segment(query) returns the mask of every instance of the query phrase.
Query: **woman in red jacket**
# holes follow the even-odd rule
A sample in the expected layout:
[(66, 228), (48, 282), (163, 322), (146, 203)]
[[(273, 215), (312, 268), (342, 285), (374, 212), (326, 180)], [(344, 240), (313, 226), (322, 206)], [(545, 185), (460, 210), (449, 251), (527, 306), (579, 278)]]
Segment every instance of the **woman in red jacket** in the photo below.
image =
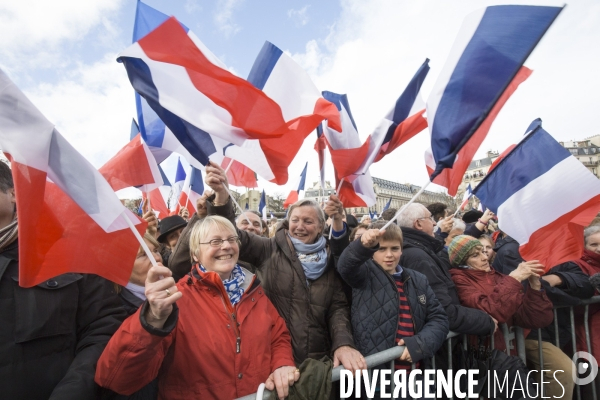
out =
[[(488, 255), (483, 251), (483, 246), (479, 240), (465, 234), (454, 238), (448, 249), (450, 260), (454, 268), (450, 271), (461, 301), (464, 306), (481, 309), (489, 314), (500, 323), (505, 323), (509, 326), (516, 325), (526, 329), (544, 328), (553, 322), (553, 304), (542, 289), (540, 278), (544, 273), (544, 267), (536, 261), (523, 262), (507, 276), (491, 268)], [(559, 348), (545, 341), (542, 349), (544, 356), (544, 370), (551, 371), (544, 374), (544, 388), (546, 396), (567, 399), (572, 398), (573, 382), (570, 374), (563, 374), (571, 364), (570, 360)], [(502, 332), (499, 328), (494, 335), (494, 345), (496, 349), (505, 350), (506, 346)], [(526, 352), (528, 358), (539, 351), (537, 341), (526, 340)], [(522, 285), (523, 281), (528, 283), (527, 288)], [(525, 337), (530, 333), (526, 330)], [(536, 375), (539, 383), (540, 377)], [(566, 363), (567, 367), (562, 366)]]
[(265, 381), (267, 389), (276, 389), (280, 398), (287, 396), (289, 387), (300, 377), (294, 364), (289, 333), (283, 320), (266, 296), (256, 276), (238, 265), (239, 244), (235, 228), (223, 217), (209, 216), (195, 226), (190, 235), (190, 249), (197, 264), (189, 278), (180, 280), (176, 286), (168, 268), (160, 266), (151, 268), (146, 281), (145, 290), (147, 300), (137, 312), (126, 320), (110, 341), (98, 362), (95, 379), (98, 384), (128, 396), (158, 376), (159, 399), (232, 399), (256, 392), (259, 385)]

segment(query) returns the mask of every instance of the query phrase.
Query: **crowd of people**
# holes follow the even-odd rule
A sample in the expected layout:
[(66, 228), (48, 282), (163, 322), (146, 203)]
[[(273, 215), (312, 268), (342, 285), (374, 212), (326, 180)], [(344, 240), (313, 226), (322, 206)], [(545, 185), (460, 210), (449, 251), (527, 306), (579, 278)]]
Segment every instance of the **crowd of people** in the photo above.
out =
[[(333, 194), (324, 205), (305, 198), (288, 207), (286, 219), (266, 221), (250, 210), (237, 215), (224, 170), (212, 162), (206, 168), (207, 190), (197, 203), (196, 213), (169, 216), (159, 221), (150, 208), (142, 215), (149, 225), (143, 238), (151, 254), (139, 248), (128, 284), (122, 287), (90, 274), (63, 274), (31, 288), (19, 287), (18, 229), (14, 187), (10, 167), (0, 162), (0, 394), (8, 399), (232, 399), (255, 393), (261, 384), (281, 398), (337, 398), (337, 387), (330, 382), (331, 369), (339, 365), (353, 372), (367, 367), (365, 357), (396, 346), (405, 346), (400, 357), (394, 361), (394, 369), (465, 368), (466, 348), (496, 348), (494, 367), (512, 374), (537, 370), (525, 384), (546, 381), (544, 396), (571, 400), (574, 390), (570, 315), (568, 309), (597, 294), (600, 270), (600, 225), (592, 225), (584, 231), (584, 251), (581, 258), (555, 266), (543, 266), (536, 260), (524, 261), (519, 254), (519, 244), (499, 229), (494, 213), (471, 210), (458, 219), (444, 204), (411, 204), (384, 230), (385, 222), (393, 219), (397, 210), (387, 209), (376, 222), (347, 215), (340, 200)], [(589, 306), (590, 349), (585, 339), (583, 311), (575, 309), (577, 349), (600, 356), (600, 307)], [(524, 331), (527, 363), (523, 363), (501, 328), (521, 327)], [(466, 342), (454, 339), (451, 359), (445, 345), (449, 331), (464, 335)]]

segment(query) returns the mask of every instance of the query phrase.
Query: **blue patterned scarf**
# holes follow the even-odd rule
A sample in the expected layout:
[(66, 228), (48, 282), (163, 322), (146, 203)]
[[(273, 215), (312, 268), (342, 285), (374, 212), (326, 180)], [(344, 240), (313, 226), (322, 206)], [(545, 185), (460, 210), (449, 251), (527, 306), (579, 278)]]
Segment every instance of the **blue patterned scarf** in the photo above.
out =
[(296, 252), (298, 258), (302, 265), (305, 275), (308, 280), (317, 280), (324, 272), (327, 265), (327, 258), (326, 241), (324, 237), (320, 236), (316, 243), (310, 244), (306, 244), (299, 240), (294, 238), (288, 233), (289, 238), (290, 238)]
[[(242, 286), (245, 280), (245, 274), (241, 267), (237, 263), (232, 271), (230, 278), (227, 280), (223, 280), (222, 282), (230, 300), (231, 304), (234, 306), (240, 301), (243, 294), (244, 294), (245, 290)], [(199, 266), (202, 272), (209, 272), (200, 264)]]

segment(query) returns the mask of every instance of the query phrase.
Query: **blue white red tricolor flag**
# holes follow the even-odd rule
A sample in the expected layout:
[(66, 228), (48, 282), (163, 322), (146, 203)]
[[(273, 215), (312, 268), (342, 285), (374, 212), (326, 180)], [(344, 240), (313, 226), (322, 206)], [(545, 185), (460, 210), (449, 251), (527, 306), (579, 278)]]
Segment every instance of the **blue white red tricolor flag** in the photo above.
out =
[[(339, 117), (334, 106), (322, 99), (300, 99), (290, 94), (290, 87), (304, 87), (306, 82), (295, 82), (296, 76), (287, 76), (276, 79), (269, 74), (263, 90), (249, 82), (232, 74), (204, 45), (191, 31), (187, 31), (175, 18), (171, 17), (120, 54), (118, 60), (123, 63), (133, 87), (138, 92), (195, 160), (205, 166), (210, 159), (220, 164), (223, 156), (223, 149), (228, 147), (226, 155), (241, 162), (267, 179), (280, 181), (287, 180), (287, 168), (281, 168), (290, 151), (291, 136), (302, 136), (301, 142), (326, 117), (334, 123)], [(262, 152), (262, 159), (270, 169), (272, 176), (265, 176), (254, 166), (232, 153), (234, 148), (245, 145), (253, 149), (246, 141), (281, 138), (285, 135), (287, 140), (270, 147), (260, 142), (254, 143)], [(286, 146), (285, 154), (281, 153), (282, 144)], [(275, 66), (285, 57), (279, 56)], [(252, 154), (251, 161), (257, 158), (257, 154)], [(275, 87), (267, 86), (272, 80)]]
[(327, 91), (323, 91), (323, 96), (334, 104), (339, 110), (342, 128), (339, 130), (325, 123), (324, 135), (328, 144), (336, 179), (336, 188), (340, 188), (336, 194), (346, 207), (369, 207), (375, 204), (376, 198), (373, 187), (373, 181), (367, 168), (362, 174), (359, 170), (368, 156), (370, 138), (361, 144), (356, 125), (351, 112), (347, 96)]
[(261, 194), (261, 197), (259, 205), (259, 212), (261, 213), (263, 220), (267, 221), (267, 216), (266, 211), (267, 213), (266, 204), (266, 195), (264, 189), (263, 190)]
[(126, 221), (126, 217), (136, 224), (138, 231), (143, 233), (147, 225), (123, 206), (106, 180), (82, 155), (78, 153), (4, 73), (0, 71), (0, 146), (10, 159), (15, 186), (19, 244), (19, 286), (30, 287), (61, 274), (71, 272), (98, 274), (117, 283), (124, 285), (128, 282), (139, 245)]
[[(175, 178), (173, 182), (172, 189), (172, 197), (177, 201), (180, 199), (181, 193), (184, 187), (184, 184), (187, 178), (187, 174), (180, 159), (178, 159), (178, 163), (177, 165)], [(181, 204), (176, 203), (171, 205), (171, 210), (176, 210), (177, 206), (181, 206)]]
[(221, 167), (227, 171), (227, 178), (230, 185), (242, 187), (253, 188), (258, 186), (257, 180), (255, 172), (241, 163), (228, 157), (224, 157), (222, 162)]
[[(202, 166), (199, 162), (194, 159), (149, 105), (146, 100), (136, 93), (136, 105), (138, 120), (140, 123), (138, 132), (140, 132), (144, 141), (146, 142), (156, 161), (159, 164), (169, 156), (172, 152), (176, 152), (185, 158), (189, 163), (198, 167)], [(170, 17), (138, 0), (136, 11), (133, 34), (132, 43), (136, 42), (145, 36), (167, 20)], [(188, 31), (188, 28), (182, 25), (183, 30)]]
[(293, 204), (299, 200), (299, 193), (305, 189), (305, 185), (306, 177), (308, 162), (307, 162), (300, 176), (299, 184), (298, 185), (297, 190), (291, 190), (283, 205), (283, 208), (286, 209)]
[(148, 192), (163, 185), (162, 177), (155, 159), (147, 146), (141, 139), (139, 132), (135, 137), (114, 156), (101, 167), (99, 171), (115, 191), (129, 187), (136, 187), (143, 192)]
[(405, 89), (387, 115), (381, 120), (379, 125), (371, 135), (371, 139), (368, 159), (363, 167), (368, 168), (371, 163), (380, 161), (385, 156), (416, 135), (427, 127), (427, 121), (423, 115), (425, 111), (425, 104), (422, 99), (420, 92), (422, 84), (426, 77), (429, 71), (429, 59), (426, 59), (417, 71)]
[(465, 207), (468, 203), (470, 198), (473, 194), (472, 189), (470, 183), (469, 183), (463, 195), (462, 204), (461, 202), (460, 210), (464, 210)]
[(464, 21), (445, 64), (427, 101), (427, 114), (431, 137), (431, 148), (426, 155), (426, 162), (431, 182), (447, 187), (449, 195), (454, 196), (465, 172), (475, 153), (486, 136), (495, 118), (505, 103), (516, 89), (531, 73), (523, 64), (563, 8), (559, 7), (512, 5), (489, 6), (470, 14)]
[(392, 198), (392, 196), (390, 196), (390, 198), (382, 210), (382, 213), (388, 209), (389, 209), (391, 204)]
[[(164, 218), (170, 215), (170, 211), (168, 205), (168, 201), (171, 194), (172, 187), (170, 182), (166, 176), (164, 172), (159, 165), (158, 167), (164, 184), (157, 188), (152, 190), (148, 193), (148, 197), (150, 201), (150, 207), (155, 211), (157, 218)], [(145, 198), (145, 193), (143, 193), (143, 198)]]
[(201, 197), (204, 192), (204, 184), (201, 172), (200, 170), (192, 166), (191, 171), (187, 176), (182, 189), (175, 212), (177, 215), (182, 207), (187, 208), (190, 216), (196, 212), (196, 202)]
[(536, 120), (530, 127), (531, 133), (512, 149), (479, 184), (473, 192), (487, 208), (497, 214), (500, 229), (516, 240), (520, 245), (520, 255), (527, 260), (539, 260), (548, 269), (562, 262), (579, 258), (583, 250), (583, 230), (593, 219), (600, 209), (600, 181), (579, 161), (542, 129), (540, 120)]
[(336, 108), (323, 98), (307, 73), (290, 57), (270, 42), (265, 42), (253, 65), (248, 77), (248, 81), (278, 105), (285, 121), (296, 121), (283, 136), (276, 138), (270, 138), (248, 139), (241, 145), (234, 144), (225, 148), (225, 155), (238, 161), (250, 168), (264, 179), (281, 185), (286, 183), (288, 179), (288, 167), (298, 152), (305, 138), (318, 126), (324, 118), (328, 119), (330, 125), (339, 127), (339, 115)]

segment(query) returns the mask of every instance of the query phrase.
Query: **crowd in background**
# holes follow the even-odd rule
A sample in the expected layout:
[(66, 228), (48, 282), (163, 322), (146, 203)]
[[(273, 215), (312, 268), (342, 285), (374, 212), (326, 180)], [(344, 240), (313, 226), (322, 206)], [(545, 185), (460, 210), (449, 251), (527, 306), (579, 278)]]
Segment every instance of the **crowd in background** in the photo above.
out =
[[(27, 290), (18, 285), (18, 233), (12, 177), (9, 167), (0, 162), (0, 393), (6, 399), (191, 399), (231, 399), (254, 393), (261, 384), (281, 398), (337, 398), (337, 387), (330, 382), (331, 369), (339, 365), (352, 371), (366, 368), (365, 357), (399, 345), (405, 348), (394, 364), (395, 369), (432, 368), (446, 370), (451, 362), (455, 369), (465, 366), (464, 344), (457, 340), (451, 361), (443, 345), (449, 332), (469, 335), (467, 346), (495, 348), (493, 368), (514, 375), (544, 369), (544, 375), (534, 374), (523, 383), (529, 387), (544, 380), (546, 396), (573, 399), (571, 326), (567, 309), (552, 310), (557, 306), (576, 305), (597, 293), (596, 281), (600, 272), (600, 225), (593, 224), (585, 230), (583, 257), (553, 267), (520, 258), (518, 243), (499, 229), (494, 213), (471, 210), (458, 218), (444, 204), (410, 204), (386, 230), (385, 222), (393, 219), (398, 210), (388, 208), (376, 221), (347, 214), (335, 194), (322, 204), (306, 199), (289, 206), (285, 219), (265, 221), (251, 210), (237, 215), (223, 168), (212, 164), (206, 167), (206, 184), (210, 187), (198, 201), (196, 212), (190, 216), (187, 211), (158, 220), (152, 210), (144, 210), (148, 228), (143, 238), (151, 255), (140, 246), (128, 285), (118, 286), (94, 275), (64, 274)], [(599, 308), (590, 307), (591, 350), (584, 341), (582, 312), (577, 311), (577, 348), (599, 356)], [(525, 329), (526, 365), (506, 345), (501, 324)], [(538, 332), (541, 332), (543, 364), (540, 359)]]

